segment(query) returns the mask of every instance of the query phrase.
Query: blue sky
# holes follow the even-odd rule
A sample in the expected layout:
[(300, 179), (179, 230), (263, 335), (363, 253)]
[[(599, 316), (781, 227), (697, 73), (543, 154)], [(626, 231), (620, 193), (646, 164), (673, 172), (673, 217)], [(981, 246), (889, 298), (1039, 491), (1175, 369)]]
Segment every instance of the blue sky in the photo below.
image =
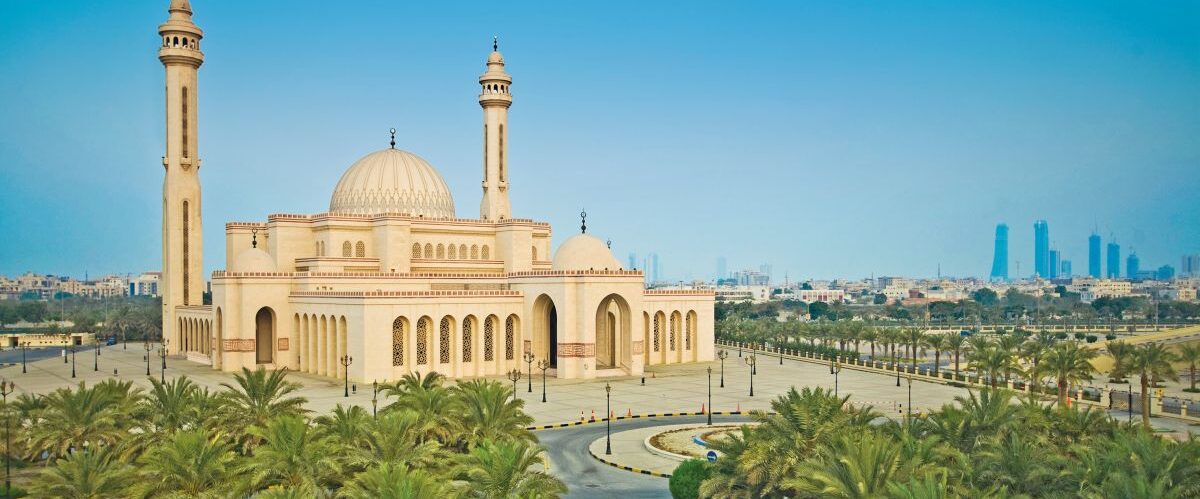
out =
[[(323, 213), (336, 180), (355, 159), (387, 145), (387, 128), (398, 128), (398, 146), (420, 154), (440, 170), (454, 193), (459, 217), (477, 217), (481, 144), (477, 81), (495, 33), (515, 81), (509, 127), (513, 215), (554, 223), (556, 245), (577, 230), (580, 207), (587, 207), (589, 231), (612, 240), (616, 256), (657, 251), (670, 278), (710, 278), (721, 255), (733, 269), (767, 263), (794, 279), (908, 274), (987, 275), (996, 222), (1010, 224), (1010, 268), (1032, 271), (1033, 221), (1047, 218), (1053, 243), (1081, 270), (1086, 269), (1086, 238), (1093, 227), (1139, 253), (1143, 268), (1178, 263), (1181, 254), (1200, 250), (1200, 2), (550, 2), (528, 3), (257, 1), (193, 0), (197, 23), (206, 31), (199, 97), (206, 268), (224, 268), (223, 223), (264, 219), (268, 213)], [(0, 274), (34, 271), (77, 275), (154, 269), (159, 265), (163, 82), (156, 28), (166, 18), (166, 1), (71, 1), (8, 0), (0, 4), (0, 234)]]

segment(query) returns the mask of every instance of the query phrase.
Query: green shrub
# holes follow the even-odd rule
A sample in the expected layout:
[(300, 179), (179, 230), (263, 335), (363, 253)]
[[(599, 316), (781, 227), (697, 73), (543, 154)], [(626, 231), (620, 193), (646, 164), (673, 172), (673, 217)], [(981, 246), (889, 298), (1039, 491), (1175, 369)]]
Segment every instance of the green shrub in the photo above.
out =
[(1055, 338), (1059, 340), (1063, 340), (1067, 338), (1068, 337), (1067, 333), (1063, 332), (1059, 332), (1054, 334)]
[(708, 469), (705, 462), (697, 459), (690, 459), (681, 463), (674, 471), (669, 480), (669, 489), (674, 499), (694, 499), (698, 498), (698, 490), (701, 482), (708, 477)]
[(1112, 341), (1117, 339), (1117, 335), (1110, 333), (1109, 333), (1105, 335), (1106, 340), (1108, 341)]
[(1087, 335), (1086, 338), (1086, 342), (1089, 343), (1095, 343), (1098, 339), (1098, 337), (1094, 335)]
[(1082, 340), (1086, 337), (1085, 333), (1079, 332), (1075, 332), (1073, 337), (1077, 340)]

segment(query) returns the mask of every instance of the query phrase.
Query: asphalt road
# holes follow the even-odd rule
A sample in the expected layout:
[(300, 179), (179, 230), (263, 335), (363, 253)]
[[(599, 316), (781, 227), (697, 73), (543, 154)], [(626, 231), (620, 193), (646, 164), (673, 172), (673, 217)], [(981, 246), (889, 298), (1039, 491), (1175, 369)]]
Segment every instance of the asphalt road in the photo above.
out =
[[(670, 498), (668, 479), (633, 473), (607, 465), (591, 457), (588, 452), (589, 445), (596, 439), (605, 436), (605, 424), (590, 424), (557, 429), (542, 430), (535, 433), (546, 450), (550, 460), (552, 473), (570, 488), (566, 498), (619, 498), (623, 499)], [(706, 416), (688, 416), (621, 420), (612, 422), (612, 431), (615, 432), (645, 427), (706, 422)], [(746, 416), (714, 416), (712, 421), (723, 423), (749, 421)]]

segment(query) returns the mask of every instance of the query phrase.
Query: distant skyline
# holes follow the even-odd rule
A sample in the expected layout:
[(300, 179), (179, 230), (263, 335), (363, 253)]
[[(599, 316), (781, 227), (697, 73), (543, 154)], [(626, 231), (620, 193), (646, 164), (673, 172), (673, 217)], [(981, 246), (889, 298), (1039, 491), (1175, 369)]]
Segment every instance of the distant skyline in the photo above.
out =
[[(207, 59), (199, 74), (199, 127), (206, 271), (224, 268), (223, 223), (263, 220), (268, 213), (324, 213), (336, 180), (355, 159), (387, 145), (387, 129), (396, 127), (398, 145), (429, 160), (447, 179), (461, 218), (478, 216), (480, 156), (477, 80), (496, 34), (513, 80), (510, 175), (514, 215), (552, 222), (555, 246), (578, 229), (578, 212), (587, 207), (589, 232), (612, 241), (614, 255), (659, 255), (664, 279), (711, 278), (719, 256), (731, 271), (767, 263), (792, 279), (910, 275), (988, 276), (997, 222), (1009, 225), (1010, 276), (1033, 274), (1033, 221), (1048, 220), (1051, 246), (1066, 259), (1084, 262), (1093, 226), (1105, 241), (1136, 249), (1144, 269), (1178, 265), (1181, 255), (1200, 252), (1200, 77), (1200, 4), (1192, 2), (1130, 3), (1123, 2), (851, 4), (841, 2), (644, 4), (640, 3), (463, 5), (302, 1), (227, 2), (192, 0)], [(163, 82), (155, 27), (166, 19), (166, 0), (90, 2), (4, 2), (0, 12), (0, 145), (0, 273), (102, 274), (159, 268)]]

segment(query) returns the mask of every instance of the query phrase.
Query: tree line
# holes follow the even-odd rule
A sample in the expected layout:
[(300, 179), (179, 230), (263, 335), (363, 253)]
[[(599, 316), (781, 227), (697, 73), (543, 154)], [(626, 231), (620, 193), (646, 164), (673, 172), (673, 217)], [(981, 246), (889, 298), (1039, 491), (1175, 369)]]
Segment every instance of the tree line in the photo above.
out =
[(17, 465), (42, 468), (28, 485), (31, 496), (73, 498), (126, 497), (146, 498), (207, 497), (312, 498), (459, 498), (557, 497), (566, 492), (565, 484), (545, 472), (543, 450), (526, 427), (533, 422), (507, 385), (493, 380), (470, 380), (447, 386), (440, 374), (408, 375), (396, 383), (381, 385), (379, 395), (383, 403), (376, 414), (357, 406), (337, 406), (331, 414), (315, 416), (305, 408), (307, 400), (295, 393), (301, 386), (286, 379), (287, 371), (243, 370), (219, 390), (211, 391), (182, 376), (162, 383), (153, 378), (150, 390), (135, 389), (129, 381), (107, 380), (90, 387), (61, 388), (43, 396), (26, 394), (11, 398), (3, 408), (13, 434), (5, 455)]

